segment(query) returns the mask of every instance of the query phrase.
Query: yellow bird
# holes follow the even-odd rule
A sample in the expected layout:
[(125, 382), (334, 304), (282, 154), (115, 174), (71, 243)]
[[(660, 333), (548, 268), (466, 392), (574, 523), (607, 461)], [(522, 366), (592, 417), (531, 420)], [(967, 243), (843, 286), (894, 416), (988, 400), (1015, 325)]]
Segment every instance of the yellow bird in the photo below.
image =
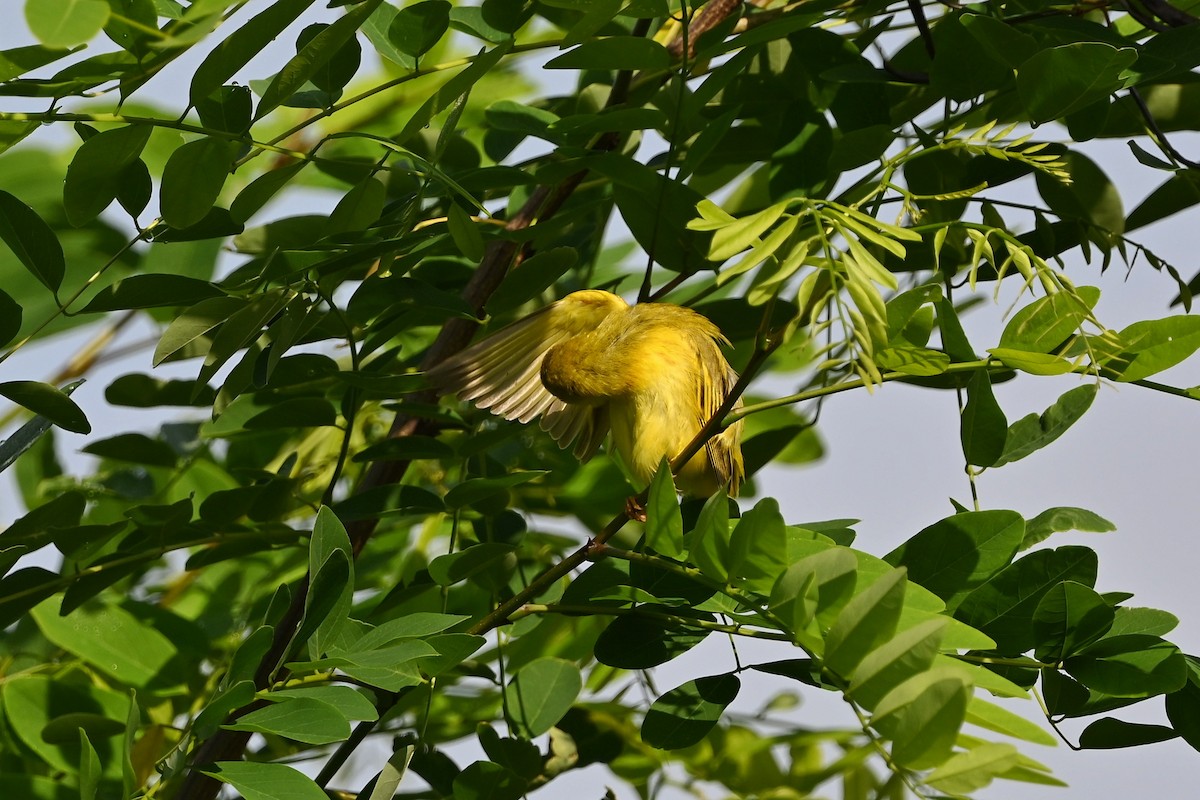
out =
[[(673, 459), (717, 410), (738, 379), (718, 345), (730, 344), (714, 323), (691, 309), (664, 303), (627, 304), (622, 298), (602, 290), (580, 290), (511, 324), (443, 362), (428, 373), (435, 386), (509, 420), (528, 422), (540, 416), (540, 425), (564, 448), (575, 442), (574, 453), (582, 462), (590, 459), (611, 428), (614, 446), (637, 480), (647, 486), (664, 456)], [(740, 447), (742, 426), (740, 420), (712, 438), (676, 475), (678, 489), (692, 496), (710, 496), (723, 486), (735, 496), (745, 473)]]

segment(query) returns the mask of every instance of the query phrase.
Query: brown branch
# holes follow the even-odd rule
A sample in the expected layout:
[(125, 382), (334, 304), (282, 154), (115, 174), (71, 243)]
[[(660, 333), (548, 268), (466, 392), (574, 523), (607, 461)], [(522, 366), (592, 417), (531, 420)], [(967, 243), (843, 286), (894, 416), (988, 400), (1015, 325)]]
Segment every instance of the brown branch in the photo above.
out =
[[(212, 800), (222, 784), (196, 770), (196, 766), (214, 761), (240, 758), (249, 737), (248, 733), (221, 730), (198, 747), (178, 797), (182, 800)], [(500, 284), (510, 267), (522, 260), (528, 246), (505, 240), (492, 240), (480, 264), (463, 290), (462, 297), (480, 317), (488, 299)], [(588, 173), (583, 170), (568, 177), (554, 187), (540, 185), (504, 227), (510, 232), (527, 229), (538, 221), (549, 219), (565, 204)], [(276, 627), (274, 639), (255, 676), (256, 688), (265, 689), (276, 676), (272, 674), (284, 657), (302, 617), (308, 589), (307, 576), (297, 587), (284, 618)], [(427, 369), (464, 348), (473, 336), (477, 323), (456, 317), (446, 323), (422, 360), (421, 367)], [(400, 482), (411, 461), (379, 461), (372, 463), (355, 489), (356, 494)], [(401, 412), (394, 419), (387, 438), (402, 438), (415, 435), (433, 436), (441, 429), (438, 422), (409, 416)], [(355, 558), (359, 556), (378, 526), (377, 517), (352, 521), (346, 526)], [(630, 74), (623, 72), (615, 80), (606, 106), (613, 107), (625, 103), (630, 83)], [(593, 143), (593, 152), (614, 150), (621, 141), (619, 134), (606, 134)], [(418, 403), (436, 403), (436, 390), (428, 389), (407, 395), (406, 399)], [(341, 763), (350, 753), (344, 745), (331, 756), (331, 763)], [(372, 729), (364, 722), (348, 741), (357, 742)], [(639, 20), (634, 32), (644, 36), (648, 28), (648, 20)], [(327, 766), (321, 773), (326, 782), (336, 770)], [(247, 712), (248, 707), (233, 713), (231, 719)]]

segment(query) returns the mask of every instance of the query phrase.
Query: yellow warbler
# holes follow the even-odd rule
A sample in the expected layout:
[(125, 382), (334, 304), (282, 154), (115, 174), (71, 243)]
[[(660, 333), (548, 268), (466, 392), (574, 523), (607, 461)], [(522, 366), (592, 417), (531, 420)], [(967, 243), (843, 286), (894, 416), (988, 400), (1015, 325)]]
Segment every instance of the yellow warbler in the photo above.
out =
[[(631, 306), (619, 297), (606, 291), (586, 290), (574, 293), (494, 333), (434, 368), (429, 374), (435, 386), (505, 418), (528, 422), (540, 416), (541, 426), (564, 448), (575, 442), (574, 454), (584, 462), (592, 456), (611, 428), (615, 448), (638, 481), (648, 484), (663, 457), (675, 458), (723, 402), (738, 378), (718, 347), (729, 343), (714, 323), (696, 312), (670, 303), (644, 303)], [(740, 420), (715, 436), (676, 474), (677, 486), (688, 495), (709, 496), (722, 486), (735, 496), (745, 473), (739, 444), (742, 427)]]

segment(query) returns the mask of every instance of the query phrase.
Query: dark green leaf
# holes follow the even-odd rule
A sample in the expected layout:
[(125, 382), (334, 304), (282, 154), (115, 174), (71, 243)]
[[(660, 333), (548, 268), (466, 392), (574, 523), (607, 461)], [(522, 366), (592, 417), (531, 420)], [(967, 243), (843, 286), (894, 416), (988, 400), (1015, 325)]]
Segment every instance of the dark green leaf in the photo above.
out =
[(504, 476), (493, 478), (474, 478), (466, 480), (450, 489), (444, 498), (447, 508), (461, 508), (481, 502), (506, 492), (511, 488), (534, 480), (542, 476), (544, 471), (513, 472)]
[(670, 55), (663, 46), (649, 39), (630, 36), (613, 36), (589, 41), (568, 52), (551, 59), (545, 66), (550, 69), (641, 70), (652, 71), (668, 69), (671, 60)]
[(175, 466), (177, 459), (175, 451), (166, 443), (138, 433), (129, 433), (90, 443), (81, 451), (103, 458), (134, 463), (165, 467), (169, 468)]
[(1139, 634), (1129, 634), (1102, 639), (1077, 656), (1068, 659), (1063, 666), (1069, 674), (1081, 683), (1094, 691), (1118, 697), (1146, 697), (1178, 691), (1187, 681), (1188, 669), (1186, 659), (1176, 646), (1155, 636)]
[(211, 95), (196, 103), (196, 110), (204, 127), (235, 134), (241, 134), (249, 129), (252, 119), (253, 101), (249, 87), (234, 85), (220, 87)]
[[(65, 259), (62, 247), (54, 233), (33, 209), (8, 192), (0, 191), (0, 237), (23, 265), (45, 286), (52, 292), (57, 292), (65, 273)], [(16, 306), (16, 316), (1, 317), (0, 328), (14, 327), (10, 333), (0, 329), (0, 343), (12, 338), (19, 329), (21, 308)], [(5, 308), (16, 304), (6, 293), (0, 306), (0, 315), (12, 315), (12, 308)]]
[(36, 414), (43, 416), (59, 427), (72, 432), (85, 434), (91, 432), (91, 426), (82, 410), (65, 392), (47, 384), (33, 381), (11, 381), (0, 384), (0, 395)]
[(1032, 615), (1032, 632), (1036, 641), (1035, 654), (1039, 660), (1055, 663), (1078, 652), (1107, 633), (1114, 621), (1114, 610), (1090, 586), (1074, 581), (1064, 581), (1046, 590)]
[(399, 52), (417, 59), (436, 45), (448, 28), (451, 5), (444, 0), (427, 0), (415, 4), (406, 6), (397, 12), (391, 22), (387, 32), (388, 39)]
[(352, 40), (358, 29), (383, 0), (365, 0), (330, 25), (324, 27), (300, 47), (297, 53), (276, 75), (262, 95), (254, 116), (254, 120), (259, 120), (283, 103), (327, 65), (340, 49)]
[(541, 251), (520, 264), (519, 268), (510, 271), (486, 305), (489, 315), (499, 315), (511, 311), (538, 296), (551, 286), (571, 268), (577, 260), (575, 248), (559, 247)]
[(509, 712), (518, 726), (532, 737), (546, 732), (557, 723), (574, 703), (583, 686), (579, 668), (567, 661), (556, 658), (539, 658), (527, 664), (516, 672), (505, 690)]
[(644, 718), (641, 729), (641, 739), (650, 746), (668, 750), (681, 749), (700, 742), (714, 727), (727, 706), (737, 697), (741, 684), (737, 676), (729, 674), (699, 678), (685, 683), (667, 692), (654, 701)]
[(990, 375), (987, 370), (977, 370), (967, 384), (967, 401), (962, 413), (960, 431), (963, 453), (968, 464), (983, 467), (992, 466), (1000, 460), (1005, 449), (1007, 433), (1007, 420), (992, 391)]
[(1185, 740), (1194, 749), (1200, 752), (1200, 685), (1189, 679), (1182, 688), (1167, 695), (1165, 699), (1166, 714), (1175, 732)]
[(7, 344), (20, 332), (23, 316), (23, 308), (8, 293), (0, 289), (0, 347)]
[(453, 778), (453, 799), (458, 800), (517, 800), (524, 795), (528, 787), (528, 781), (502, 765), (485, 761), (475, 761)]
[(474, 59), (468, 67), (443, 84), (422, 104), (405, 125), (402, 131), (393, 139), (397, 145), (404, 145), (416, 136), (437, 114), (466, 93), (495, 66), (511, 47), (511, 39), (489, 50), (481, 51)]
[(1091, 549), (1075, 546), (1067, 546), (1052, 550), (1041, 550), (1022, 557), (967, 595), (955, 610), (955, 616), (993, 639), (999, 652), (1005, 655), (1016, 655), (1032, 649), (1037, 643), (1037, 637), (1032, 626), (1035, 609), (1048, 591), (1066, 580), (1087, 586), (1094, 585), (1097, 573), (1097, 557)]
[(1083, 749), (1112, 749), (1147, 745), (1169, 740), (1179, 735), (1176, 731), (1164, 726), (1129, 722), (1106, 716), (1092, 723), (1079, 735), (1079, 746)]
[(1122, 86), (1121, 73), (1138, 59), (1136, 49), (1127, 47), (1119, 48), (1100, 42), (1077, 42), (1046, 49), (1034, 54), (1018, 68), (1017, 86), (1022, 102), (1035, 123), (1045, 122), (1067, 115), (1111, 94)]
[(418, 436), (399, 439), (386, 439), (371, 445), (355, 453), (352, 459), (355, 462), (386, 461), (397, 460), (401, 461), (450, 458), (455, 454), (453, 448), (441, 440)]
[(926, 528), (883, 558), (893, 566), (907, 566), (909, 579), (942, 598), (951, 610), (974, 588), (1008, 565), (1022, 543), (1025, 528), (1024, 521), (1016, 512), (999, 510), (957, 513)]
[(63, 201), (68, 221), (77, 228), (92, 221), (111, 204), (121, 191), (128, 177), (125, 170), (137, 161), (151, 134), (152, 126), (135, 124), (102, 132), (90, 137), (76, 151), (67, 170), (63, 191)]
[(183, 144), (173, 152), (163, 170), (160, 193), (160, 209), (163, 220), (173, 228), (182, 229), (200, 222), (211, 210), (231, 169), (236, 147), (235, 143), (213, 137), (206, 137)]
[(121, 310), (192, 305), (211, 298), (225, 296), (210, 282), (182, 275), (160, 274), (140, 274), (126, 277), (101, 290), (79, 313), (95, 313)]
[(444, 586), (449, 586), (467, 579), (498, 564), (514, 559), (512, 545), (496, 542), (483, 542), (456, 553), (439, 556), (432, 561), (429, 566), (430, 575), (437, 584)]
[(1045, 447), (1061, 436), (1088, 411), (1097, 393), (1099, 387), (1093, 382), (1070, 389), (1040, 415), (1030, 414), (1014, 423), (1008, 430), (1003, 452), (992, 466), (999, 466), (1019, 460)]
[(220, 42), (205, 58), (193, 75), (189, 92), (189, 105), (197, 106), (231, 78), (266, 46), (278, 36), (302, 14), (315, 0), (278, 0)]
[(708, 636), (708, 631), (686, 628), (667, 628), (661, 623), (645, 617), (631, 616), (620, 616), (613, 620), (595, 642), (595, 657), (600, 663), (623, 669), (647, 669), (667, 662), (696, 646)]

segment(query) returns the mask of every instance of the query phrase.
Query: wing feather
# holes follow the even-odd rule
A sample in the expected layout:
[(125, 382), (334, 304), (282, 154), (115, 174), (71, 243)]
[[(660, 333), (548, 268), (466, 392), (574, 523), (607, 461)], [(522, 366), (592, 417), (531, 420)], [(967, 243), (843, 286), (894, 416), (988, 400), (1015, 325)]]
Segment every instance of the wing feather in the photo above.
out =
[(585, 461), (593, 455), (608, 432), (608, 415), (604, 407), (567, 403), (551, 394), (541, 382), (541, 363), (550, 349), (576, 335), (592, 330), (613, 312), (627, 308), (623, 299), (606, 292), (588, 290), (574, 293), (492, 334), (441, 363), (427, 373), (431, 383), (444, 393), (449, 393), (507, 419), (526, 423), (541, 416), (541, 425), (563, 449), (575, 442), (574, 454)]

